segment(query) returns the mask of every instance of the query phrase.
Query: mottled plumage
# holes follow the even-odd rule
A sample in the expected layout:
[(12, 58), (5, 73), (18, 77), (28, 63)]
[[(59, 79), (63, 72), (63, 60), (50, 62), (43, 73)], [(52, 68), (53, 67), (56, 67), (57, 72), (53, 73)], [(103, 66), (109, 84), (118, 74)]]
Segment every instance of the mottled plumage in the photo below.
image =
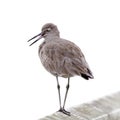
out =
[[(39, 50), (38, 53), (41, 61), (43, 65), (46, 69), (49, 72), (55, 76), (56, 76), (57, 80), (57, 84), (59, 95), (60, 105), (60, 109), (59, 111), (64, 113), (68, 115), (70, 115), (70, 113), (66, 111), (65, 110), (64, 108), (66, 99), (69, 86), (69, 81), (70, 77), (77, 75), (83, 77), (83, 78), (88, 80), (89, 78), (93, 78), (92, 72), (91, 71), (80, 48), (77, 45), (70, 41), (60, 38), (59, 32), (57, 26), (51, 23), (46, 23), (42, 28), (42, 32), (29, 40), (30, 41), (35, 38), (38, 37), (39, 37), (36, 41), (31, 44), (31, 45), (37, 41), (42, 38), (44, 38), (44, 39), (43, 43), (39, 46)], [(66, 93), (64, 101), (63, 107), (61, 107), (60, 86), (58, 80), (59, 75), (61, 77), (68, 78), (68, 81)]]
[(82, 52), (81, 52), (80, 48), (73, 43), (67, 40), (66, 40), (59, 38), (58, 39), (54, 39), (50, 41), (46, 41), (41, 44), (39, 48), (39, 54), (41, 61), (43, 65), (46, 69), (48, 71), (54, 75), (56, 76), (57, 75), (63, 77), (71, 77), (76, 75), (80, 75), (80, 76), (84, 74), (85, 75), (89, 78), (91, 78), (93, 77), (89, 67)]

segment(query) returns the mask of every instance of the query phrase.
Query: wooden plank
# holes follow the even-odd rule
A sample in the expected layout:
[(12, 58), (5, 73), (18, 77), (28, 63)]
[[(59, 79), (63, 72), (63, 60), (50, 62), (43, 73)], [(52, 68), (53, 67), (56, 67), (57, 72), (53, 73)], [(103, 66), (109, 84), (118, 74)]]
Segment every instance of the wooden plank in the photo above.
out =
[(98, 100), (93, 101), (89, 103), (84, 103), (86, 104), (79, 105), (75, 107), (70, 108), (69, 111), (71, 112), (71, 116), (68, 116), (63, 114), (59, 112), (57, 112), (51, 115), (47, 116), (44, 118), (38, 119), (41, 120), (120, 120), (120, 92), (116, 92), (118, 93), (112, 94), (112, 95), (101, 98)]

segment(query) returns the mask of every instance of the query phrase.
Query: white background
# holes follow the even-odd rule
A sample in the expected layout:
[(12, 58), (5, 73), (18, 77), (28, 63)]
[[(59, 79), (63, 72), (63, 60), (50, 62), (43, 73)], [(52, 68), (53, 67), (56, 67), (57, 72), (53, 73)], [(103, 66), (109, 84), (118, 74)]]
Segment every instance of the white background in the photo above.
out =
[[(71, 78), (71, 84), (66, 106), (68, 108), (75, 105), (81, 104), (118, 91), (120, 90), (120, 23), (120, 0), (54, 0), (1, 0), (0, 3), (0, 120), (36, 120), (40, 118), (53, 113), (58, 110), (59, 106), (58, 102), (58, 98), (55, 77), (46, 71), (41, 64), (38, 55), (38, 47), (42, 40), (30, 47), (26, 41), (35, 35), (41, 32), (41, 28), (45, 23), (50, 22), (56, 24), (61, 32), (61, 37), (65, 38), (72, 41), (78, 45), (82, 50), (85, 55), (87, 60), (94, 75), (95, 79), (88, 81), (86, 81), (80, 77), (75, 77)], [(60, 78), (60, 82), (62, 86), (62, 95), (65, 91), (66, 79)]]

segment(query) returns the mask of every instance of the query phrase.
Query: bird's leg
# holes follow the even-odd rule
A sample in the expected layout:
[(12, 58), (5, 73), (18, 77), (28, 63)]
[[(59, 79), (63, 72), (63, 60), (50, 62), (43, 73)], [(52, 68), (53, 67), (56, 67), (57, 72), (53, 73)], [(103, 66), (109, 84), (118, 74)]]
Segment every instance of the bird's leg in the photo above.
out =
[(57, 83), (57, 87), (58, 91), (59, 99), (60, 110), (59, 111), (63, 110), (62, 109), (61, 104), (61, 99), (60, 90), (60, 86), (58, 78), (58, 76), (56, 76)]
[(63, 107), (63, 113), (70, 116), (70, 112), (66, 111), (65, 109), (65, 105), (68, 92), (70, 85), (70, 77), (68, 77), (68, 82), (66, 86), (66, 91), (64, 100)]
[(70, 79), (68, 77), (68, 83), (66, 87), (66, 92), (63, 106), (62, 108), (61, 103), (61, 99), (60, 90), (60, 86), (58, 78), (58, 76), (56, 76), (57, 84), (58, 91), (59, 99), (60, 108), (58, 112), (61, 112), (65, 114), (66, 115), (70, 116), (70, 112), (69, 112), (64, 109), (66, 100), (69, 87), (69, 81)]

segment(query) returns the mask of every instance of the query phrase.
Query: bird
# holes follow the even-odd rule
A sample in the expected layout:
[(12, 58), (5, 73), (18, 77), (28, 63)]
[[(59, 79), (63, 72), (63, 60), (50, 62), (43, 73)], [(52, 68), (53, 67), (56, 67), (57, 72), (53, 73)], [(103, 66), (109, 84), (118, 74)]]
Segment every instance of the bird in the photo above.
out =
[[(40, 33), (28, 40), (28, 42), (35, 40), (29, 45), (31, 46), (35, 43), (42, 38), (44, 38), (44, 40), (40, 45), (38, 50), (38, 54), (42, 64), (48, 72), (49, 72), (56, 77), (57, 85), (59, 100), (59, 104), (60, 108), (57, 112), (61, 112), (66, 115), (70, 116), (71, 114), (69, 111), (65, 110), (65, 105), (69, 88), (70, 88), (70, 78), (74, 76), (80, 76), (86, 80), (93, 79), (94, 77), (86, 60), (84, 55), (79, 47), (74, 43), (68, 40), (64, 39), (60, 37), (60, 33), (57, 26), (55, 24), (51, 23), (46, 23), (42, 28)], [(58, 78), (59, 77), (67, 78), (68, 81), (67, 82), (65, 95), (63, 103), (63, 105), (61, 105), (61, 97), (60, 86)]]

